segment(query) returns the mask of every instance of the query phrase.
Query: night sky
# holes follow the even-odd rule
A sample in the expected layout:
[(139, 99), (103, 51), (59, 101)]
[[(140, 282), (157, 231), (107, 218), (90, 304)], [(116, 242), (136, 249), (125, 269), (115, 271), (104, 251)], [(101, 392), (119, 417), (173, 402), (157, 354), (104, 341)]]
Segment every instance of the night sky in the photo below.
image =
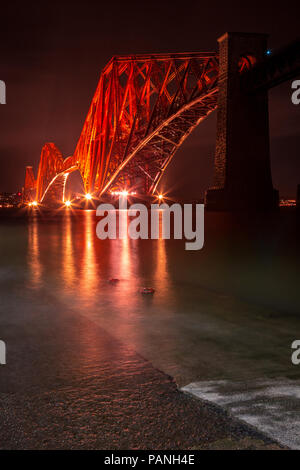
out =
[[(226, 31), (266, 32), (270, 34), (269, 45), (272, 50), (296, 38), (299, 34), (300, 2), (243, 2), (165, 1), (151, 1), (61, 2), (1, 2), (0, 51), (0, 79), (7, 83), (7, 105), (0, 105), (0, 191), (14, 191), (23, 186), (25, 165), (33, 164), (36, 171), (42, 146), (47, 141), (55, 142), (65, 156), (71, 155), (74, 150), (102, 69), (113, 55), (137, 53), (211, 51), (217, 50), (217, 38)], [(300, 139), (299, 135), (300, 107), (291, 104), (291, 83), (286, 83), (270, 92), (271, 159), (274, 184), (284, 196), (295, 196), (296, 183), (300, 183)], [(175, 193), (193, 197), (199, 196), (211, 183), (214, 149), (216, 113), (214, 113), (188, 138), (171, 163), (162, 183), (165, 188), (171, 188)]]

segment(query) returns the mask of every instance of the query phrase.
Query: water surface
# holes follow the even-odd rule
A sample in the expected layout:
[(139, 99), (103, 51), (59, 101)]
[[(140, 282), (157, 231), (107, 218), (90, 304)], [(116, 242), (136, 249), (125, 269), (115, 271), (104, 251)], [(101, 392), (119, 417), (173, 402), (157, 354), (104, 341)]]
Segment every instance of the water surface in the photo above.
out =
[[(199, 251), (184, 251), (184, 241), (164, 240), (99, 240), (96, 235), (97, 218), (94, 211), (66, 212), (57, 216), (32, 216), (25, 220), (2, 220), (0, 228), (1, 263), (0, 270), (1, 318), (9, 317), (15, 328), (26, 328), (26, 312), (35, 312), (35, 329), (39, 324), (39, 316), (66, 312), (86, 318), (102, 328), (113, 337), (152, 362), (154, 366), (171, 375), (181, 385), (197, 380), (225, 378), (236, 379), (281, 375), (298, 376), (298, 370), (290, 361), (290, 345), (300, 334), (300, 298), (298, 285), (299, 271), (299, 215), (295, 212), (283, 211), (268, 216), (244, 217), (218, 213), (206, 213), (205, 218), (205, 247)], [(155, 288), (154, 296), (142, 296), (140, 290), (144, 285)], [(119, 282), (114, 286), (108, 282), (110, 278), (118, 278)], [(88, 351), (78, 351), (78, 361), (83, 353), (88, 355)]]

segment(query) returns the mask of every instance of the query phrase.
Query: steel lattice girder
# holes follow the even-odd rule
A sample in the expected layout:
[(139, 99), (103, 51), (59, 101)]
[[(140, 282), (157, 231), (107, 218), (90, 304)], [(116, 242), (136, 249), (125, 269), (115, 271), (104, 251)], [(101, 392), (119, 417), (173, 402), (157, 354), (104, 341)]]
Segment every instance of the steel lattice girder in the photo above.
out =
[(27, 166), (25, 172), (25, 181), (23, 189), (23, 200), (25, 201), (29, 201), (36, 198), (35, 197), (36, 187), (36, 183), (32, 166)]
[(82, 175), (86, 191), (102, 194), (110, 189), (129, 185), (133, 187), (142, 179), (144, 192), (153, 193), (166, 167), (172, 158), (176, 150), (197, 124), (216, 108), (217, 100), (218, 61), (215, 53), (199, 53), (185, 54), (166, 54), (120, 57), (113, 57), (103, 71), (72, 160), (71, 165), (77, 165)]
[(48, 186), (52, 180), (56, 175), (62, 171), (63, 165), (63, 157), (61, 153), (56, 146), (52, 143), (46, 143), (42, 148), (38, 171), (37, 180), (37, 195), (36, 195), (38, 202), (42, 199), (46, 191)]
[(249, 93), (254, 93), (262, 89), (269, 89), (286, 81), (298, 77), (300, 73), (300, 40), (298, 39), (279, 50), (274, 54), (249, 69), (248, 73), (243, 75), (242, 80), (242, 85), (245, 91)]
[(66, 173), (72, 171), (74, 171), (75, 167), (73, 164), (73, 157), (69, 157), (64, 160), (62, 154), (59, 150), (54, 143), (46, 143), (42, 148), (38, 171), (36, 186), (36, 197), (37, 201), (43, 201), (45, 195), (50, 188), (51, 184), (55, 182), (58, 175), (62, 173)]

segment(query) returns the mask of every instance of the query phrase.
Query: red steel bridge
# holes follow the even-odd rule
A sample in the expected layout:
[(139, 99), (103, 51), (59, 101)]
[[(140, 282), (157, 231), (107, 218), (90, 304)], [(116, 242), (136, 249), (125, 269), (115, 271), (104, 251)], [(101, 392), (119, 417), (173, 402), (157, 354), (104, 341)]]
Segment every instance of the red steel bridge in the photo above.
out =
[[(186, 53), (119, 56), (113, 57), (103, 70), (80, 136), (73, 155), (65, 159), (54, 143), (46, 143), (42, 150), (36, 180), (31, 166), (26, 168), (24, 195), (25, 200), (35, 200), (44, 205), (53, 205), (64, 201), (65, 184), (70, 173), (79, 170), (83, 181), (85, 192), (99, 197), (108, 193), (129, 189), (143, 195), (156, 195), (158, 184), (176, 151), (196, 126), (218, 107), (217, 146), (215, 168), (215, 185), (207, 199), (212, 201), (212, 206), (219, 205), (217, 193), (221, 190), (221, 199), (236, 198), (236, 191), (227, 191), (231, 165), (228, 139), (232, 104), (229, 88), (234, 82), (240, 93), (261, 97), (270, 87), (299, 73), (299, 53), (291, 47), (269, 59), (265, 54), (266, 50), (265, 35), (258, 35), (230, 33), (220, 39), (220, 53)], [(238, 55), (236, 43), (240, 45)]]

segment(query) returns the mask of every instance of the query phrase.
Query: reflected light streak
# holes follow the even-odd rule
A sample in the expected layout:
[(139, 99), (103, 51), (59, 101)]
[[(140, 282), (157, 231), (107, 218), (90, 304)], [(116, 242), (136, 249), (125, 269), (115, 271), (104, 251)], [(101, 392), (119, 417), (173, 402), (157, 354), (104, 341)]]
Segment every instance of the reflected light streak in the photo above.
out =
[[(138, 265), (134, 248), (135, 244), (140, 241), (130, 240), (128, 236), (128, 211), (122, 210), (125, 224), (124, 233), (126, 230), (127, 236), (121, 239), (113, 240), (110, 243), (110, 264), (109, 268), (110, 276), (119, 278), (120, 282), (114, 287), (110, 287), (110, 291), (114, 308), (114, 318), (112, 318), (114, 325), (114, 330), (119, 338), (125, 338), (129, 347), (133, 347), (138, 341), (139, 331), (135, 329), (130, 317), (136, 317), (137, 311), (137, 305), (139, 298), (137, 280), (137, 274)], [(117, 219), (119, 211), (117, 211)]]
[(97, 299), (97, 289), (99, 282), (97, 272), (97, 263), (95, 247), (95, 213), (92, 211), (86, 211), (85, 216), (84, 239), (83, 244), (82, 257), (82, 261), (79, 284), (80, 282), (80, 295), (84, 295), (84, 300), (91, 304)]
[(70, 212), (67, 212), (65, 215), (63, 230), (63, 240), (62, 263), (62, 276), (64, 285), (69, 287), (73, 287), (75, 283), (75, 274), (74, 257), (73, 242), (72, 225), (72, 221)]
[(36, 218), (32, 218), (28, 225), (28, 262), (29, 270), (31, 275), (30, 282), (35, 289), (40, 286), (42, 278), (42, 265), (40, 259), (39, 236), (38, 232), (39, 228), (38, 226), (38, 222)]

